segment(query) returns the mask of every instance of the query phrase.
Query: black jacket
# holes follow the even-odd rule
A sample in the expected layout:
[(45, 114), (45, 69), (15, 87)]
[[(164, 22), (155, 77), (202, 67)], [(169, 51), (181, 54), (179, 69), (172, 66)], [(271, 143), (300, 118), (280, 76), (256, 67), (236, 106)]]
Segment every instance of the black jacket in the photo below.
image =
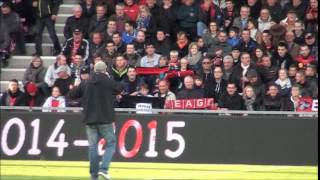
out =
[(38, 0), (37, 3), (37, 9), (36, 7), (38, 17), (45, 17), (53, 15), (57, 15), (59, 10), (59, 7), (62, 2), (62, 0)]
[(69, 91), (69, 86), (73, 84), (74, 80), (70, 75), (67, 79), (62, 79), (60, 78), (56, 79), (56, 80), (53, 86), (58, 86), (60, 90), (61, 94), (61, 95), (66, 96)]
[(273, 97), (269, 96), (265, 96), (262, 101), (262, 107), (261, 105), (262, 110), (267, 111), (280, 111), (284, 109), (283, 107), (283, 103), (284, 99), (279, 96)]
[(107, 23), (108, 21), (106, 17), (102, 17), (101, 19), (97, 20), (97, 16), (95, 15), (90, 19), (89, 23), (89, 27), (88, 32), (89, 34), (93, 32), (101, 32), (101, 33), (105, 31), (107, 26)]
[(111, 79), (107, 75), (100, 73), (94, 73), (88, 81), (81, 82), (79, 86), (69, 92), (69, 97), (73, 99), (82, 98), (82, 107), (84, 108), (83, 115), (84, 113), (83, 119), (84, 124), (110, 124), (115, 122), (116, 118), (114, 109), (115, 95), (121, 92), (120, 85)]
[(193, 89), (191, 90), (185, 89), (182, 90), (177, 93), (177, 99), (194, 99), (203, 98), (204, 96), (204, 94), (198, 89)]
[(45, 101), (45, 97), (39, 93), (35, 93), (37, 94), (35, 96), (31, 96), (27, 94), (26, 97), (26, 106), (30, 106), (31, 101), (32, 101), (33, 99), (34, 103), (33, 107), (42, 107), (42, 106)]
[(208, 84), (205, 88), (205, 97), (208, 98), (214, 98), (214, 101), (217, 102), (218, 102), (223, 93), (226, 92), (227, 81), (222, 79), (220, 82), (220, 83), (215, 82), (217, 81), (212, 80), (212, 82)]
[(264, 67), (258, 68), (259, 74), (260, 72), (262, 82), (265, 84), (270, 84), (268, 83), (273, 82), (277, 80), (278, 76), (278, 68), (275, 66), (271, 66), (273, 67)]
[(79, 17), (81, 18), (76, 18), (75, 16), (71, 16), (67, 18), (64, 29), (64, 35), (66, 39), (72, 38), (73, 30), (76, 28), (82, 28), (83, 34), (85, 38), (89, 37), (88, 34), (88, 28), (84, 28), (84, 27), (88, 27), (89, 22), (88, 21), (87, 17), (83, 16)]
[(165, 39), (162, 41), (154, 41), (154, 46), (156, 51), (154, 51), (158, 54), (160, 54), (164, 56), (168, 56), (171, 48), (171, 44), (169, 39), (165, 38), (167, 39)]
[(1, 98), (0, 103), (1, 101), (1, 106), (10, 106), (10, 97), (12, 98), (16, 98), (15, 102), (14, 102), (13, 106), (25, 106), (26, 104), (26, 98), (25, 94), (21, 91), (19, 90), (15, 93), (14, 94), (9, 91), (10, 90), (8, 90), (4, 92)]
[(83, 11), (83, 15), (87, 17), (87, 18), (91, 18), (95, 13), (96, 9), (95, 11), (96, 6), (94, 2), (93, 3), (90, 8), (87, 8), (86, 2), (84, 1), (83, 0), (80, 4), (80, 7), (81, 5)]
[[(69, 39), (68, 39), (62, 49), (62, 54), (66, 56), (67, 58), (67, 63), (69, 64), (71, 63), (72, 51), (74, 43), (73, 42), (73, 38)], [(76, 55), (77, 54), (82, 56), (84, 61), (87, 62), (87, 60), (89, 56), (89, 42), (87, 40), (83, 39), (82, 40), (79, 50), (78, 48)]]
[[(235, 83), (236, 83), (237, 88), (239, 92), (241, 92), (242, 86), (242, 81), (241, 81), (243, 69), (242, 70), (241, 64), (236, 65), (233, 69), (232, 72), (232, 73), (230, 77), (230, 81), (234, 82)], [(256, 70), (254, 66), (253, 65), (249, 65), (251, 66), (249, 67), (247, 72), (249, 72), (251, 70)], [(260, 77), (261, 76), (257, 77), (260, 78)]]
[(243, 110), (245, 109), (244, 105), (244, 101), (242, 97), (236, 91), (235, 95), (231, 96), (227, 93), (226, 93), (221, 96), (219, 100), (218, 105), (221, 108), (227, 108), (229, 110)]
[(290, 66), (290, 65), (294, 64), (294, 62), (290, 54), (288, 53), (283, 57), (279, 56), (278, 53), (275, 53), (272, 60), (272, 65), (274, 65), (278, 67), (280, 70), (280, 68), (284, 68), (288, 70)]

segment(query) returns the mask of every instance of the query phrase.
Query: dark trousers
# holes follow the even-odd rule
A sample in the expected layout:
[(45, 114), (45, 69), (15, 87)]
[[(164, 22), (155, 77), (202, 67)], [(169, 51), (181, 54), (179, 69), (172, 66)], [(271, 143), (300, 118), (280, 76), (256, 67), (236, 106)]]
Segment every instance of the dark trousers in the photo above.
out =
[(36, 38), (35, 40), (36, 44), (35, 49), (36, 47), (36, 54), (41, 55), (42, 55), (42, 35), (45, 27), (47, 27), (48, 32), (53, 43), (54, 47), (56, 53), (61, 51), (61, 48), (58, 37), (57, 37), (54, 25), (54, 21), (52, 20), (50, 16), (46, 17), (39, 18), (37, 19), (36, 30)]

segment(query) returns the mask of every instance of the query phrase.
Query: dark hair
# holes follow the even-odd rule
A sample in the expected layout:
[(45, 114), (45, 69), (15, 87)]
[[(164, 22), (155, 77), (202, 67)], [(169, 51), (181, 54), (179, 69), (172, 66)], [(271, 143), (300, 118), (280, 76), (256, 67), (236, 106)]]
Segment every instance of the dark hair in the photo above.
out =
[(8, 82), (14, 82), (18, 84), (19, 84), (18, 80), (16, 79), (12, 79)]
[(129, 24), (128, 25), (133, 27), (134, 29), (136, 27), (136, 23), (133, 21), (126, 21), (125, 23)]
[(121, 33), (117, 31), (113, 33), (112, 36), (113, 37), (115, 35), (119, 35), (121, 38)]
[(233, 26), (229, 29), (229, 33), (231, 31), (233, 31), (237, 34), (239, 34), (240, 30), (238, 27), (234, 26)]
[(279, 41), (278, 46), (279, 47), (286, 47), (284, 48), (288, 49), (288, 46), (286, 42), (284, 41)]

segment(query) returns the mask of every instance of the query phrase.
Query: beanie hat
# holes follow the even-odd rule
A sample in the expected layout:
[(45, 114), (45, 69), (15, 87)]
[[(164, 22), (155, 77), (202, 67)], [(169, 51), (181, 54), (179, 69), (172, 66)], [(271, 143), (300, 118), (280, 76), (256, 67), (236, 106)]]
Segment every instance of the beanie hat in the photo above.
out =
[(99, 62), (97, 62), (94, 66), (94, 72), (98, 72), (102, 73), (106, 72), (107, 67), (105, 63), (101, 61)]
[(26, 91), (29, 93), (36, 93), (38, 89), (37, 88), (36, 84), (32, 82), (28, 82), (30, 83), (27, 83), (26, 87)]

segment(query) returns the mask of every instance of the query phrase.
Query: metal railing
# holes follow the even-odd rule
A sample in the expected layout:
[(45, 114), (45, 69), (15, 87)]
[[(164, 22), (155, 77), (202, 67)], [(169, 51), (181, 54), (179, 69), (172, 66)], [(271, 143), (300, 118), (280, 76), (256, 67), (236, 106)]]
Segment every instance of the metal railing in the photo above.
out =
[[(230, 115), (234, 114), (251, 115), (295, 115), (311, 117), (318, 117), (318, 112), (303, 112), (281, 111), (251, 111), (229, 110), (188, 110), (166, 109), (156, 109), (144, 110), (132, 108), (116, 108), (114, 111), (124, 113), (122, 112), (133, 113), (138, 113), (142, 111), (144, 112), (155, 113), (177, 113), (182, 114), (180, 113), (187, 114), (215, 114), (219, 115), (224, 114)], [(38, 107), (18, 106), (0, 106), (0, 110), (12, 110), (33, 111), (39, 111), (46, 110), (63, 111), (80, 112), (84, 109), (80, 107), (67, 107), (63, 108), (51, 107)]]

